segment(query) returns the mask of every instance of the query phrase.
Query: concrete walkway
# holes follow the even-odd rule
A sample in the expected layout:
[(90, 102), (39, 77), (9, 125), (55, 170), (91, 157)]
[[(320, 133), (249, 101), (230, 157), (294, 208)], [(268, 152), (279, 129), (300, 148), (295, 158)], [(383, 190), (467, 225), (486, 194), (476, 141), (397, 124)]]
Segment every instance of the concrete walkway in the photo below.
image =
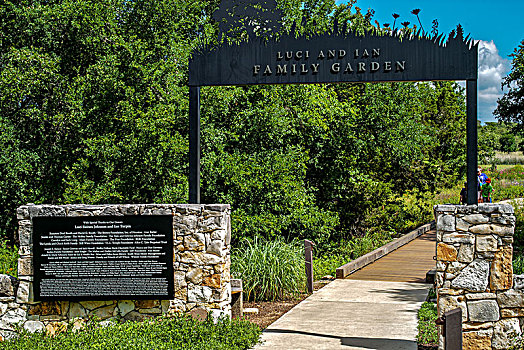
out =
[(416, 313), (425, 299), (430, 285), (417, 283), (373, 281), (340, 279), (332, 282), (307, 298), (267, 328), (261, 336), (262, 344), (255, 346), (256, 350), (277, 349), (289, 350), (300, 349), (377, 349), (390, 350), (417, 349), (416, 339), (417, 327)]
[(416, 337), (417, 333), (417, 311), (426, 298), (430, 285), (416, 282), (425, 282), (426, 272), (435, 267), (435, 231), (432, 230), (383, 257), (355, 272), (344, 279), (337, 279), (313, 294), (284, 315), (265, 330), (261, 338), (263, 343), (255, 348), (259, 350), (280, 349), (284, 350), (299, 349), (375, 349), (392, 350), (417, 349)]

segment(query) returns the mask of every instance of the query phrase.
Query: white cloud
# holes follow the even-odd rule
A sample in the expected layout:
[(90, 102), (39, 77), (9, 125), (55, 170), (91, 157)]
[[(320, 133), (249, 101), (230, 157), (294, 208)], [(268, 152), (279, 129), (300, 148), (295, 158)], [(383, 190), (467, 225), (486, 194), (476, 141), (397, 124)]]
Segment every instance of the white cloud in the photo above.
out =
[(493, 41), (488, 42), (481, 40), (479, 44), (478, 90), (478, 97), (479, 101), (478, 108), (478, 118), (483, 121), (496, 121), (495, 117), (493, 116), (493, 112), (497, 105), (497, 99), (502, 97), (503, 93), (501, 89), (501, 83), (504, 76), (506, 76), (510, 68), (510, 61), (501, 57), (497, 48)]

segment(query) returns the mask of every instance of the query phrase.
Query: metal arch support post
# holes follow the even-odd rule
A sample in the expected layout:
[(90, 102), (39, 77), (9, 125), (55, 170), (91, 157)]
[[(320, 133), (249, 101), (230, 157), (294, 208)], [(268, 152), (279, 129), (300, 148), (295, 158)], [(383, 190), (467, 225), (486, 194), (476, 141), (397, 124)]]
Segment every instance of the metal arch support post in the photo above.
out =
[(467, 204), (478, 204), (477, 191), (477, 169), (478, 163), (477, 126), (477, 80), (467, 80), (466, 85), (466, 90), (467, 98), (466, 102), (467, 106), (467, 131), (466, 129), (467, 137)]
[(189, 89), (189, 204), (200, 204), (200, 87), (194, 87), (190, 86)]

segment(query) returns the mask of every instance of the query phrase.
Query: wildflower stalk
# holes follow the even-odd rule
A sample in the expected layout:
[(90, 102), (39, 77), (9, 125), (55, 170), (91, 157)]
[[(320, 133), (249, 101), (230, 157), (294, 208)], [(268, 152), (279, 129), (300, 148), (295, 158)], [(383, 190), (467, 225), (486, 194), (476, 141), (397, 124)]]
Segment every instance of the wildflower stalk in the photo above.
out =
[(397, 18), (401, 17), (400, 16), (399, 14), (395, 13), (392, 14), (392, 15), (394, 19), (393, 28), (392, 30), (394, 31), (395, 30), (395, 26)]
[(418, 14), (420, 13), (421, 9), (415, 9), (410, 12), (417, 17), (419, 23), (422, 30), (423, 35), (425, 31), (424, 30), (419, 17)]

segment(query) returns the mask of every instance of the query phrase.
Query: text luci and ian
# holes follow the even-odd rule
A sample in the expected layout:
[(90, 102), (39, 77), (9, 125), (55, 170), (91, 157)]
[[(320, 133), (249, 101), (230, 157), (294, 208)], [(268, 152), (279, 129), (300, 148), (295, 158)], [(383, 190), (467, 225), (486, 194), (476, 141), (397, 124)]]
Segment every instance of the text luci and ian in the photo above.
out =
[[(253, 76), (264, 75), (309, 74), (314, 74), (318, 73), (322, 62), (328, 60), (334, 60), (329, 65), (331, 74), (349, 74), (354, 73), (377, 72), (381, 70), (386, 73), (389, 72), (403, 72), (406, 68), (406, 61), (384, 61), (380, 62), (376, 60), (380, 55), (380, 48), (375, 48), (371, 49), (356, 49), (352, 51), (353, 57), (352, 61), (346, 60), (352, 55), (345, 50), (320, 50), (316, 57), (317, 63), (292, 63), (292, 61), (303, 61), (312, 58), (310, 51), (306, 50), (302, 51), (293, 51), (277, 52), (276, 58), (278, 62), (273, 65), (253, 65)], [(345, 61), (339, 61), (345, 58)]]

